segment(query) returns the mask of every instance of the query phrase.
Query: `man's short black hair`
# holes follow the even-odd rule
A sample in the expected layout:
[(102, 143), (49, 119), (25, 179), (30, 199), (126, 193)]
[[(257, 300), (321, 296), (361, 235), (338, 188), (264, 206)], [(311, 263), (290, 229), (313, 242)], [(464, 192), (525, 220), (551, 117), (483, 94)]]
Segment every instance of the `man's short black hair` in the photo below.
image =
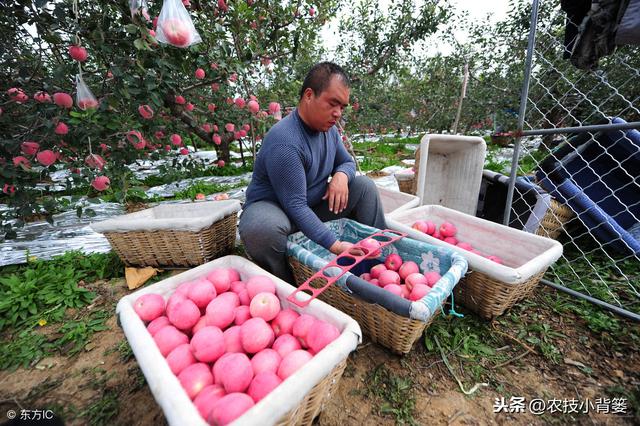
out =
[(299, 99), (302, 99), (304, 93), (307, 88), (311, 88), (316, 96), (317, 96), (325, 90), (334, 75), (338, 76), (346, 87), (350, 87), (350, 81), (344, 69), (338, 65), (332, 62), (322, 62), (315, 65), (310, 69), (305, 78), (299, 94)]

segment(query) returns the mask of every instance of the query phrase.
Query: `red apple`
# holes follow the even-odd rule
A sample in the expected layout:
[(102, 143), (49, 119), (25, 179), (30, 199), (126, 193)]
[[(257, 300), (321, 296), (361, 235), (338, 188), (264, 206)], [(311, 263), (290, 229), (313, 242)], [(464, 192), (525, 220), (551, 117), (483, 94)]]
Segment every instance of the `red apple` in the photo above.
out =
[(453, 237), (457, 233), (457, 229), (454, 225), (449, 222), (445, 222), (440, 226), (439, 231), (443, 238), (449, 237)]
[(168, 19), (162, 22), (162, 30), (168, 43), (178, 47), (184, 47), (188, 46), (191, 40), (191, 34), (189, 30), (188, 26), (186, 22), (178, 19)]
[(388, 256), (385, 261), (384, 264), (387, 269), (394, 271), (398, 271), (403, 262), (402, 258), (398, 255), (398, 254), (394, 253)]
[(378, 278), (382, 272), (387, 270), (386, 266), (383, 264), (378, 264), (371, 268), (370, 273), (370, 278), (373, 279), (378, 279)]
[(399, 267), (398, 272), (402, 280), (406, 280), (407, 277), (412, 274), (415, 273), (419, 272), (419, 268), (417, 264), (415, 262), (411, 261), (406, 261), (408, 262), (405, 262)]

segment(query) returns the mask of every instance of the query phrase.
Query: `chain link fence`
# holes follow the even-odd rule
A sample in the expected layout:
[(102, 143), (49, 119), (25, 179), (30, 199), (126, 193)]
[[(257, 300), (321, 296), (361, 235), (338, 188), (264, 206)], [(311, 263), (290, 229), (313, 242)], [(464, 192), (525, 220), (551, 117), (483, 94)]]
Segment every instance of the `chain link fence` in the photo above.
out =
[[(525, 223), (533, 217), (540, 220), (547, 235), (563, 243), (564, 255), (546, 274), (546, 282), (594, 299), (624, 315), (640, 319), (640, 135), (638, 131), (640, 118), (640, 49), (636, 46), (621, 46), (613, 54), (600, 58), (597, 69), (588, 71), (577, 69), (567, 57), (571, 52), (566, 44), (567, 16), (557, 1), (539, 2), (534, 0), (532, 18), (538, 25), (532, 25), (529, 43), (529, 59), (525, 73), (520, 119), (522, 135), (516, 142), (511, 178), (509, 182), (512, 200), (507, 197), (511, 222)], [(553, 197), (544, 216), (526, 199), (540, 198), (539, 186)], [(525, 183), (536, 183), (534, 187)]]

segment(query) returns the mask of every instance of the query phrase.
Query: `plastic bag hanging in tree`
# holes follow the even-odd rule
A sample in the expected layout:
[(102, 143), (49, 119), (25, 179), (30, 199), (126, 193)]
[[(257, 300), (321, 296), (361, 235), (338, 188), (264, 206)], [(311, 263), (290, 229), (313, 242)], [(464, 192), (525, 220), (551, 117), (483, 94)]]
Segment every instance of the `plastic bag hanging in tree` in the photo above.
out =
[(148, 13), (148, 9), (147, 0), (129, 0), (130, 11), (132, 19), (139, 13), (143, 16), (146, 21), (151, 21), (150, 17)]
[(156, 38), (160, 42), (183, 48), (203, 41), (196, 30), (189, 14), (181, 0), (165, 0), (161, 12), (159, 16), (156, 30), (157, 34)]
[(79, 74), (77, 74), (76, 79), (76, 103), (79, 108), (83, 110), (91, 109), (95, 109), (98, 105), (98, 101), (83, 80), (82, 76)]

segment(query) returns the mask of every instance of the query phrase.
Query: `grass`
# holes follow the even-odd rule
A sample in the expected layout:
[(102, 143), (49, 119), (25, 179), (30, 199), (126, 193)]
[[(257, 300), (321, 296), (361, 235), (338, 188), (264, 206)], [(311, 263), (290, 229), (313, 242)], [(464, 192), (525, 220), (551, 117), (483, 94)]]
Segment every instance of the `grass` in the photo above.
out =
[(369, 142), (353, 143), (353, 146), (355, 154), (364, 156), (364, 160), (360, 164), (361, 169), (364, 171), (379, 170), (392, 165), (397, 165), (400, 158), (413, 158), (415, 152), (405, 147), (405, 142), (386, 143), (386, 138), (384, 143), (380, 142)]
[(119, 406), (118, 393), (110, 389), (106, 389), (103, 393), (100, 398), (96, 400), (80, 413), (80, 417), (84, 417), (90, 425), (94, 425), (99, 426), (112, 424), (111, 419), (117, 415), (119, 411)]
[(389, 370), (383, 364), (379, 364), (369, 373), (365, 379), (368, 396), (380, 400), (380, 404), (376, 404), (377, 415), (388, 416), (393, 416), (397, 424), (402, 425), (406, 424), (411, 425), (417, 425), (413, 416), (416, 402), (413, 390), (413, 383), (412, 379), (406, 376), (399, 376)]
[(95, 367), (85, 369), (80, 373), (91, 378), (87, 383), (89, 387), (100, 392), (98, 397), (85, 408), (78, 413), (78, 417), (83, 417), (91, 425), (99, 426), (112, 424), (111, 419), (117, 415), (120, 409), (119, 404), (119, 390), (115, 387), (109, 385), (108, 382), (112, 375), (102, 368)]
[(114, 253), (85, 255), (79, 252), (71, 251), (47, 261), (39, 260), (31, 261), (25, 265), (6, 266), (0, 273), (0, 369), (15, 369), (21, 366), (25, 368), (36, 363), (42, 358), (57, 352), (73, 355), (82, 350), (96, 332), (106, 330), (105, 321), (111, 316), (111, 312), (100, 310), (94, 311), (84, 309), (95, 299), (96, 294), (85, 287), (83, 283), (120, 277), (124, 269)]
[(459, 364), (463, 366), (466, 375), (476, 382), (484, 382), (490, 380), (490, 369), (509, 359), (510, 354), (497, 350), (505, 344), (503, 338), (494, 333), (489, 324), (478, 320), (473, 315), (466, 315), (462, 318), (439, 316), (429, 328), (424, 338), (424, 344), (428, 352), (436, 355), (440, 358), (438, 343), (443, 348), (445, 355), (451, 364)]
[(106, 350), (105, 349), (104, 356), (117, 352), (119, 360), (123, 363), (125, 363), (134, 358), (132, 350), (127, 340), (125, 339), (113, 347)]
[(141, 183), (146, 186), (150, 187), (162, 185), (171, 183), (185, 179), (201, 177), (220, 176), (235, 176), (253, 171), (253, 165), (249, 163), (245, 166), (241, 166), (237, 167), (233, 165), (227, 165), (221, 168), (207, 165), (201, 161), (191, 161), (193, 162), (183, 164), (179, 162), (175, 162), (175, 166), (162, 165), (158, 167), (159, 174), (146, 177)]
[(115, 267), (120, 262), (114, 254), (85, 256), (78, 252), (68, 252), (49, 261), (36, 260), (25, 265), (5, 267), (0, 274), (0, 332), (8, 327), (19, 327), (27, 324), (34, 325), (40, 321), (60, 321), (67, 308), (79, 308), (88, 304), (96, 297), (94, 293), (78, 285), (83, 281), (91, 281), (113, 277), (115, 271), (123, 269)]

